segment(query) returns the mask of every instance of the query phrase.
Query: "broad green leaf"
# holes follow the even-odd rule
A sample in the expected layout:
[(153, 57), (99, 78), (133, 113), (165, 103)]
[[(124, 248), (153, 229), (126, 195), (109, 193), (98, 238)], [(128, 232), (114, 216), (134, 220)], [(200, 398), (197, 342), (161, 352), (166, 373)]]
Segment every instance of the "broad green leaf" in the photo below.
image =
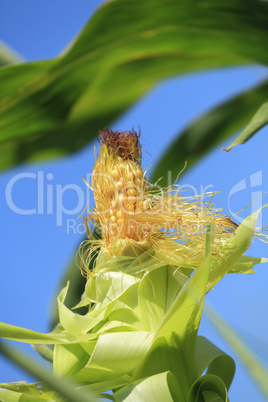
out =
[(182, 340), (189, 335), (188, 331), (193, 332), (197, 331), (201, 317), (209, 272), (211, 260), (210, 256), (201, 267), (199, 267), (181, 289), (177, 297), (171, 306), (158, 328), (155, 334), (155, 340), (164, 337), (167, 339), (175, 332)]
[(6, 65), (22, 63), (23, 62), (23, 58), (16, 52), (7, 45), (0, 40), (0, 66), (4, 66)]
[(132, 104), (161, 79), (181, 73), (214, 67), (235, 65), (253, 62), (268, 64), (267, 41), (268, 4), (262, 1), (252, 0), (213, 0), (190, 2), (186, 0), (146, 0), (114, 0), (106, 3), (96, 12), (67, 52), (55, 60), (38, 63), (33, 68), (31, 63), (0, 70), (0, 85), (2, 90), (0, 96), (0, 125), (1, 139), (0, 168), (6, 168), (17, 163), (51, 157), (61, 156), (80, 149), (93, 139), (98, 131), (111, 123)]
[[(92, 402), (96, 400), (96, 399), (92, 392), (88, 391), (86, 392), (75, 388), (75, 384), (69, 380), (54, 376), (41, 365), (33, 360), (28, 356), (17, 349), (11, 348), (5, 344), (1, 342), (0, 345), (0, 353), (4, 354), (10, 360), (17, 364), (36, 378), (46, 383), (50, 388), (58, 393), (69, 402), (77, 402), (79, 399), (79, 402)], [(23, 400), (24, 398), (18, 400)], [(13, 399), (14, 401), (17, 399)]]
[[(124, 294), (127, 293), (126, 301), (129, 297), (129, 293), (133, 292), (138, 287), (139, 279), (121, 272), (100, 272), (94, 276), (90, 277), (86, 285), (85, 293), (82, 298), (83, 304), (90, 304), (91, 302), (95, 302), (94, 307), (85, 315), (81, 315), (73, 312), (64, 305), (64, 301), (68, 290), (68, 285), (63, 289), (58, 299), (59, 316), (61, 325), (70, 333), (77, 337), (81, 337), (98, 324), (105, 320), (119, 305), (121, 300), (121, 308), (129, 308), (128, 304), (124, 305)], [(119, 321), (119, 316), (113, 318)]]
[(85, 366), (88, 361), (90, 356), (86, 353), (84, 349), (78, 344), (72, 345), (55, 345), (54, 354), (53, 373), (60, 376), (70, 376), (81, 370)]
[(172, 180), (175, 181), (179, 173), (182, 172), (186, 161), (187, 161), (187, 167), (186, 172), (192, 166), (210, 150), (235, 133), (248, 123), (248, 116), (252, 115), (256, 110), (268, 97), (268, 82), (266, 81), (259, 86), (237, 96), (222, 104), (199, 118), (187, 127), (184, 131), (180, 133), (161, 158), (153, 172), (152, 179), (153, 182), (163, 177), (160, 182), (161, 186), (167, 186), (167, 171), (172, 171)]
[(114, 394), (114, 398), (115, 402), (136, 402), (141, 401), (164, 402), (172, 402), (174, 401), (185, 402), (182, 392), (178, 383), (172, 373), (168, 372), (163, 372), (147, 378), (141, 381), (134, 382), (130, 385), (123, 388), (115, 393)]
[(140, 364), (135, 373), (135, 378), (140, 378), (166, 371), (170, 371), (175, 375), (185, 397), (187, 396), (189, 388), (195, 379), (194, 375), (195, 369), (195, 347), (197, 332), (201, 318), (209, 271), (210, 263), (210, 257), (208, 257), (204, 264), (195, 271), (191, 278), (187, 280), (169, 309), (154, 334), (154, 342), (149, 352)]
[(206, 374), (198, 379), (192, 386), (187, 399), (187, 402), (227, 402), (229, 401), (228, 397), (227, 390), (224, 383), (221, 378), (215, 375), (211, 374)]
[(233, 359), (225, 353), (203, 336), (198, 336), (196, 346), (196, 363), (197, 377), (200, 377), (207, 368), (207, 374), (213, 374), (219, 376), (223, 381), (227, 389), (229, 389), (233, 379), (235, 372), (235, 363)]
[(69, 282), (66, 287), (62, 290), (58, 298), (58, 302), (59, 316), (60, 322), (64, 329), (65, 329), (71, 334), (75, 337), (79, 337), (83, 335), (92, 329), (102, 318), (97, 317), (97, 318), (87, 315), (82, 315), (75, 313), (69, 309), (64, 305), (64, 301), (68, 290)]
[(156, 330), (162, 320), (174, 301), (181, 287), (186, 280), (187, 279), (178, 272), (176, 274), (173, 268), (165, 266), (153, 271), (143, 277), (139, 287), (139, 299), (140, 317), (143, 330), (153, 332)]
[(92, 300), (96, 303), (96, 309), (100, 306), (108, 305), (113, 301), (117, 299), (125, 293), (130, 287), (135, 286), (140, 282), (140, 280), (131, 275), (119, 272), (109, 272), (105, 273), (101, 272), (95, 278), (89, 279), (88, 283), (95, 281), (94, 282), (95, 292), (96, 296), (96, 300)]
[(73, 379), (80, 382), (87, 382), (92, 383), (100, 381), (106, 381), (112, 378), (119, 378), (128, 373), (135, 368), (148, 351), (152, 343), (153, 335), (147, 332), (136, 331), (132, 332), (114, 333), (102, 335), (99, 338), (89, 361), (86, 366), (73, 376)]
[(224, 150), (229, 151), (233, 148), (233, 147), (239, 144), (243, 144), (249, 140), (254, 134), (267, 124), (268, 124), (268, 101), (261, 106), (247, 125), (243, 130), (236, 140), (229, 146)]
[(112, 380), (106, 381), (102, 381), (90, 384), (80, 386), (82, 387), (80, 388), (86, 390), (88, 389), (96, 393), (97, 394), (108, 391), (112, 389), (115, 390), (123, 387), (133, 381), (132, 377), (128, 376), (129, 375), (125, 375), (116, 379), (114, 377)]
[(212, 323), (216, 328), (220, 334), (228, 343), (240, 360), (246, 367), (247, 371), (256, 383), (259, 388), (263, 393), (266, 398), (268, 398), (268, 384), (267, 380), (268, 376), (268, 370), (258, 359), (251, 351), (247, 344), (243, 340), (230, 325), (217, 314), (212, 307), (206, 304), (205, 309), (205, 313)]

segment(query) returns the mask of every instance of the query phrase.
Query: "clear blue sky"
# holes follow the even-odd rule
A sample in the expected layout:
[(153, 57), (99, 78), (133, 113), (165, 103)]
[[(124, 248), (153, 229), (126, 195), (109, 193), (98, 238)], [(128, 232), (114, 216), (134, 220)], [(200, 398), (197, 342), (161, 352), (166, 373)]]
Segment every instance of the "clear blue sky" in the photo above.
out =
[[(77, 213), (62, 216), (62, 226), (56, 226), (60, 218), (56, 214), (58, 194), (56, 186), (77, 185), (86, 193), (81, 177), (91, 172), (94, 160), (93, 147), (88, 147), (76, 155), (59, 160), (35, 165), (24, 165), (2, 174), (0, 179), (1, 189), (0, 203), (2, 231), (1, 242), (0, 321), (44, 332), (49, 329), (49, 317), (52, 300), (56, 296), (60, 279), (68, 262), (81, 240), (81, 235), (73, 229), (68, 230), (68, 219), (76, 219)], [(154, 165), (164, 149), (168, 146), (176, 134), (195, 118), (212, 107), (234, 95), (251, 87), (268, 75), (268, 69), (255, 65), (217, 70), (204, 71), (198, 74), (189, 74), (160, 83), (116, 122), (112, 128), (124, 130), (141, 127), (144, 150), (144, 168)], [(101, 1), (70, 1), (0, 0), (0, 38), (16, 50), (28, 61), (54, 57), (62, 51), (80, 30)], [(221, 151), (221, 147), (229, 145), (230, 141), (222, 144), (182, 177), (181, 184), (190, 184), (198, 189), (210, 185), (210, 190), (225, 190), (213, 200), (228, 213), (228, 195), (236, 184), (239, 191), (234, 193), (230, 200), (232, 212), (238, 212), (251, 202), (252, 193), (268, 191), (268, 128), (263, 128), (259, 134), (243, 146), (238, 147), (227, 154)], [(260, 347), (261, 340), (267, 342), (268, 324), (267, 316), (268, 306), (267, 286), (268, 280), (268, 263), (257, 267), (257, 273), (251, 276), (231, 275), (224, 278), (208, 296), (208, 300), (226, 320), (247, 337), (257, 354), (268, 363), (268, 348), (266, 342), (266, 351)], [(10, 209), (5, 198), (6, 187), (14, 175), (24, 173), (33, 175), (14, 184), (13, 200), (19, 208), (34, 209), (37, 203), (37, 189), (35, 175), (44, 174), (44, 193), (51, 191), (55, 212), (48, 214), (45, 200), (43, 214), (19, 215)], [(265, 401), (237, 360), (237, 371), (230, 393), (231, 401)], [(0, 357), (0, 382), (31, 380), (29, 376)], [(207, 321), (203, 319), (200, 332), (228, 353), (233, 354)], [(63, 194), (64, 209), (77, 209), (77, 195), (71, 190)], [(255, 240), (250, 251), (251, 255), (268, 257), (268, 245)], [(263, 212), (263, 225), (268, 225), (268, 214)], [(245, 216), (252, 212), (251, 207), (238, 216)], [(264, 195), (263, 204), (268, 202)]]

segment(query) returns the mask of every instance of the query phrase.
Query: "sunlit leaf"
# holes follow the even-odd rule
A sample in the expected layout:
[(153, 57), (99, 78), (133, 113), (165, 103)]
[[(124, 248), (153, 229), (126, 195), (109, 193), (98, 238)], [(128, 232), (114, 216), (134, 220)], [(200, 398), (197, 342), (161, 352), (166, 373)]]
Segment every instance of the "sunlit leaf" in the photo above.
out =
[(54, 374), (61, 376), (69, 376), (74, 374), (83, 368), (86, 364), (90, 357), (85, 351), (78, 343), (73, 345), (55, 345), (54, 352), (54, 359), (53, 370)]
[(115, 393), (114, 396), (115, 402), (135, 402), (139, 401), (170, 402), (176, 401), (185, 402), (182, 392), (177, 382), (175, 377), (169, 372), (164, 372), (147, 378), (142, 381), (139, 381), (132, 384)]
[(246, 255), (242, 255), (234, 265), (229, 269), (228, 273), (241, 273), (250, 274), (256, 272), (251, 268), (253, 268), (255, 264), (259, 264), (261, 263), (268, 262), (268, 258), (263, 258), (253, 257)]
[(192, 386), (187, 399), (187, 402), (227, 402), (229, 401), (226, 388), (224, 383), (221, 378), (215, 375), (211, 374), (206, 374), (198, 379)]
[(47, 334), (39, 333), (39, 332), (27, 329), (13, 325), (2, 323), (0, 323), (0, 337), (18, 341), (23, 342), (41, 344), (39, 343), (50, 344), (65, 343), (73, 340), (73, 336), (66, 334), (51, 333)]
[(136, 331), (134, 332), (113, 333), (100, 336), (89, 361), (83, 369), (76, 373), (73, 377), (76, 381), (91, 383), (110, 380), (112, 378), (118, 378), (135, 368), (148, 351), (152, 343), (153, 335), (147, 332)]
[[(255, 232), (255, 228), (258, 217), (260, 210), (258, 210), (251, 215), (245, 219), (243, 221), (238, 228), (235, 236), (228, 241), (220, 250), (222, 258), (214, 258), (211, 264), (208, 282), (207, 291), (211, 290), (223, 277), (226, 274), (231, 270), (235, 263), (237, 263), (242, 256), (245, 251), (249, 248)], [(262, 259), (259, 260), (253, 263), (260, 262)], [(251, 263), (255, 260), (251, 261)]]
[(201, 318), (204, 299), (206, 291), (210, 262), (209, 257), (204, 264), (197, 270), (181, 289), (177, 296), (160, 323), (154, 334), (154, 342), (149, 352), (145, 358), (140, 364), (135, 373), (136, 378), (140, 378), (166, 371), (171, 371), (175, 376), (182, 390), (184, 397), (186, 397), (189, 389), (194, 379), (193, 373), (195, 372), (195, 347), (197, 332)]
[(206, 368), (208, 374), (213, 374), (219, 376), (223, 381), (227, 389), (229, 388), (232, 382), (235, 372), (235, 363), (233, 359), (225, 353), (203, 336), (198, 336), (196, 346), (196, 361), (197, 377), (201, 376)]
[[(5, 402), (10, 400), (19, 401), (41, 401), (45, 400), (50, 401), (57, 399), (59, 402), (64, 400), (61, 396), (50, 389), (45, 383), (41, 382), (35, 383), (31, 383), (27, 384), (26, 381), (19, 381), (21, 382), (5, 383), (1, 383), (0, 387), (7, 390), (3, 395), (3, 401)], [(4, 390), (0, 390), (0, 397), (2, 392)]]
[[(70, 402), (77, 402), (79, 399), (79, 402), (92, 402), (96, 400), (96, 399), (92, 392), (88, 391), (86, 392), (75, 388), (75, 384), (69, 380), (54, 376), (47, 370), (41, 365), (17, 349), (11, 348), (5, 344), (1, 342), (0, 345), (0, 352), (13, 362), (17, 364), (32, 375), (39, 380), (44, 382), (53, 390), (60, 394), (65, 399)], [(22, 397), (18, 399), (19, 401), (23, 400), (27, 401), (27, 398)], [(12, 390), (8, 393), (12, 396), (16, 397), (16, 395), (11, 394)], [(10, 399), (10, 401), (17, 401), (14, 399)]]
[(186, 278), (178, 272), (175, 275), (174, 268), (168, 267), (163, 267), (160, 269), (154, 270), (148, 275), (144, 276), (139, 287), (139, 299), (140, 317), (143, 330), (154, 332), (158, 328), (159, 324), (173, 303), (178, 293)]

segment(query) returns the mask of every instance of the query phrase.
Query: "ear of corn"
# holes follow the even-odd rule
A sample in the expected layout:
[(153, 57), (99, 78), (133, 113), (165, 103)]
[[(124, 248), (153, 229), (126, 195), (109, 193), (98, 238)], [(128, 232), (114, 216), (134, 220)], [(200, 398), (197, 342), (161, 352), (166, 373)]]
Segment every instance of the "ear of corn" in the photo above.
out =
[[(140, 249), (144, 250), (144, 243), (149, 244), (152, 250), (157, 250), (159, 255), (168, 255), (172, 264), (178, 267), (197, 267), (205, 258), (205, 246), (206, 227), (208, 223), (213, 226), (214, 240), (212, 247), (212, 253), (215, 258), (221, 258), (221, 248), (235, 233), (237, 226), (231, 219), (218, 213), (211, 201), (213, 193), (203, 194), (193, 197), (181, 196), (179, 185), (174, 185), (166, 189), (157, 190), (149, 183), (145, 173), (141, 167), (141, 154), (140, 135), (133, 131), (119, 132), (106, 129), (99, 137), (100, 149), (95, 162), (91, 183), (95, 201), (95, 208), (86, 221), (92, 221), (101, 231), (103, 240), (90, 240), (91, 250), (82, 258), (85, 267), (91, 257), (92, 250), (99, 248), (103, 249), (111, 255), (121, 255), (134, 249), (135, 254)], [(117, 239), (125, 239), (132, 246), (120, 248), (114, 246)], [(207, 202), (203, 201), (207, 197), (211, 199)]]

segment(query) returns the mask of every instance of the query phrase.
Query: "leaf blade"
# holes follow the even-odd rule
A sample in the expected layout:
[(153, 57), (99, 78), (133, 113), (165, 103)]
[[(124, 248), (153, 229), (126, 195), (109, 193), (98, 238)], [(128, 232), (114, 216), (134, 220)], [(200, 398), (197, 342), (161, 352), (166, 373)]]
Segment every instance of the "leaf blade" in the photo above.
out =
[(261, 105), (261, 106), (254, 115), (250, 121), (243, 130), (237, 138), (226, 149), (223, 150), (228, 151), (229, 151), (235, 146), (239, 144), (243, 144), (245, 143), (255, 134), (263, 127), (268, 124), (268, 102), (266, 102)]

